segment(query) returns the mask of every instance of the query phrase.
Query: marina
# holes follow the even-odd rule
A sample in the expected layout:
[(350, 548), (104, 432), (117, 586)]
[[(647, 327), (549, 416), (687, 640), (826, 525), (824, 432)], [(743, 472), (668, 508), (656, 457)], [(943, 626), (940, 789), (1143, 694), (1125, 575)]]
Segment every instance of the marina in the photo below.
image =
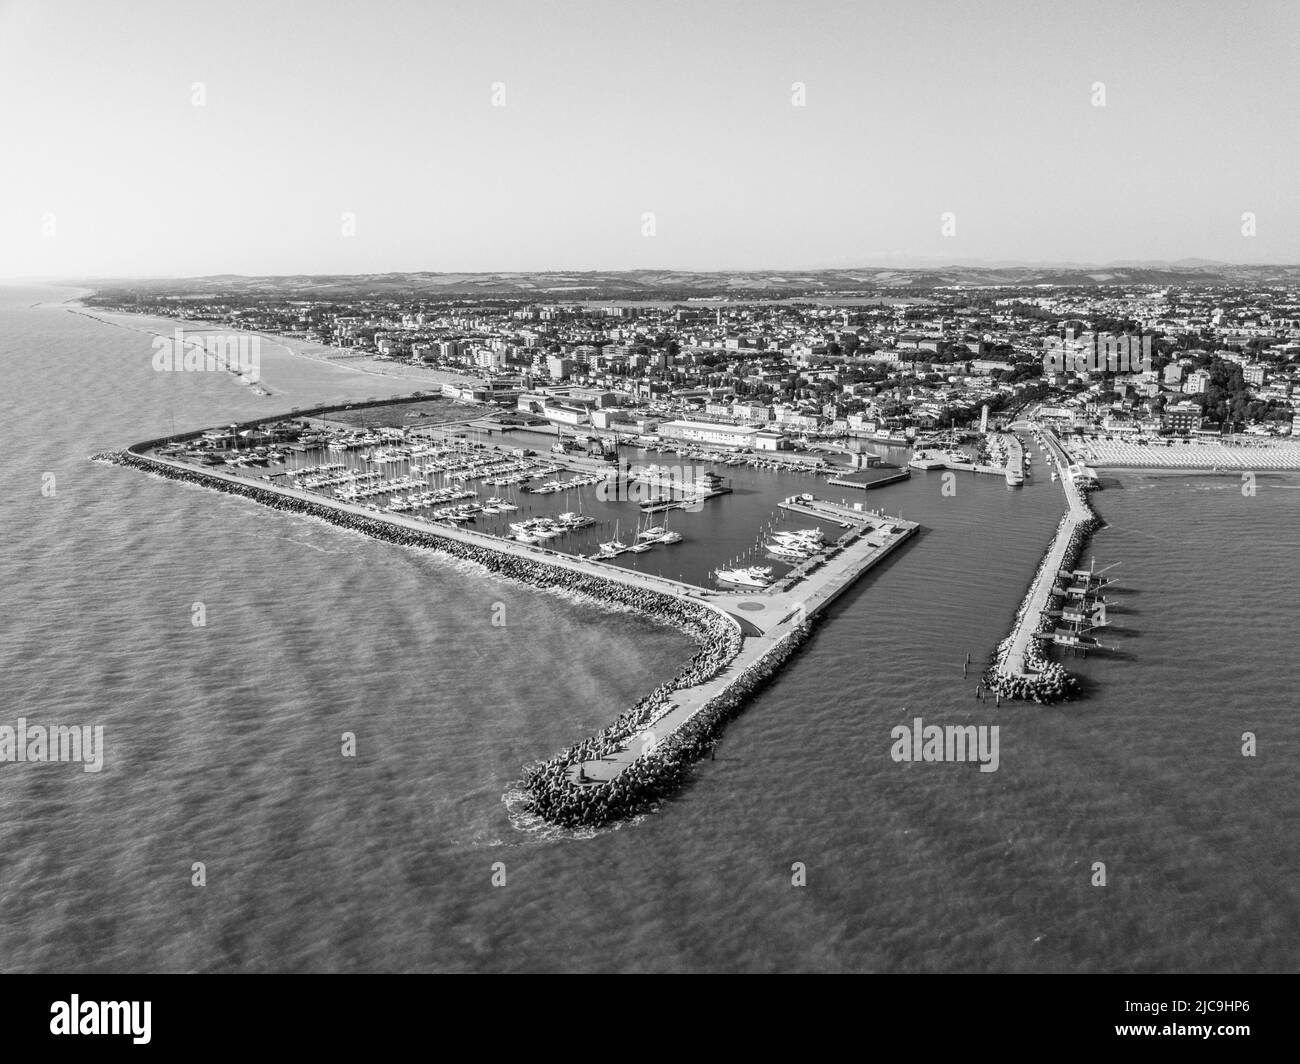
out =
[[(704, 464), (678, 467), (633, 463), (615, 451), (599, 458), (575, 453), (572, 444), (541, 451), (517, 444), (530, 441), (503, 431), (488, 442), (483, 428), (452, 420), (416, 430), (380, 425), (357, 429), (337, 420), (342, 412), (321, 410), (299, 421), (303, 430), (293, 442), (273, 438), (287, 423), (262, 422), (239, 428), (233, 453), (195, 447), (195, 436), (161, 443), (156, 456), (259, 482), (331, 505), (357, 508), (368, 515), (499, 550), (525, 550), (552, 563), (579, 566), (635, 586), (700, 597), (740, 622), (749, 639), (766, 638), (773, 644), (799, 638), (794, 626), (754, 632), (753, 616), (784, 595), (804, 597), (833, 571), (846, 578), (842, 555), (875, 557), (916, 528), (844, 498), (836, 502), (803, 490), (787, 495), (764, 513), (750, 543), (735, 543), (731, 558), (718, 554), (727, 542), (715, 540), (692, 548), (690, 528), (707, 515), (706, 502), (734, 495), (732, 481)], [(1091, 470), (1070, 462), (1054, 435), (1034, 427), (1055, 483), (1058, 471), (1070, 505), (1009, 634), (997, 648), (984, 680), (994, 695), (1053, 702), (1077, 694), (1077, 682), (1046, 654), (1051, 647), (1076, 656), (1105, 648), (1096, 637), (1099, 597), (1085, 597), (1067, 612), (1055, 608), (1069, 594), (1048, 578), (1074, 559), (1091, 521), (1084, 494), (1097, 485)], [(918, 449), (896, 474), (871, 455), (869, 468), (824, 479), (827, 486), (861, 488), (908, 479), (914, 469), (962, 470), (1003, 476), (1009, 487), (1020, 487), (1031, 470), (1032, 458), (1015, 431), (980, 435), (976, 456), (959, 447), (960, 437), (939, 436)], [(726, 686), (684, 699), (672, 721), (689, 721)], [(732, 478), (742, 475), (734, 454), (723, 463)], [(758, 667), (765, 656), (754, 651), (738, 667)], [(211, 430), (198, 438), (208, 446), (225, 440)], [(754, 469), (752, 476), (789, 476), (788, 471)], [(816, 520), (813, 527), (786, 524), (799, 516)], [(806, 464), (792, 481), (812, 480)], [(625, 720), (616, 745), (632, 735)], [(711, 452), (684, 450), (698, 461)], [(743, 493), (761, 508), (762, 494)], [(809, 612), (800, 604), (800, 624), (807, 624)], [(603, 779), (594, 761), (589, 776)], [(740, 613), (725, 607), (748, 602)], [(628, 746), (613, 751), (626, 758)]]
[[(843, 556), (878, 557), (916, 527), (859, 504), (798, 490), (762, 507), (772, 484), (756, 484), (735, 496), (735, 477), (784, 477), (792, 484), (818, 481), (805, 463), (796, 476), (781, 468), (744, 473), (734, 454), (723, 462), (728, 478), (699, 460), (711, 452), (685, 450), (699, 465), (632, 464), (629, 447), (596, 455), (576, 454), (572, 442), (542, 451), (525, 446), (532, 434), (490, 433), (482, 424), (451, 420), (419, 429), (347, 425), (342, 411), (319, 410), (299, 420), (297, 439), (278, 439), (291, 423), (266, 421), (164, 441), (154, 456), (268, 485), (307, 498), (496, 550), (525, 550), (548, 564), (575, 565), (636, 587), (698, 597), (739, 623), (745, 639), (768, 639), (766, 651), (802, 638), (794, 625), (768, 631), (753, 618), (783, 596), (800, 596), (799, 626), (811, 616), (802, 601), (832, 571), (847, 580)], [(1057, 610), (1071, 589), (1057, 587), (1051, 576), (1074, 562), (1093, 520), (1085, 493), (1097, 486), (1095, 473), (1069, 459), (1051, 431), (1033, 426), (1054, 484), (1059, 474), (1070, 505), (1008, 636), (997, 647), (984, 681), (995, 696), (1054, 702), (1078, 694), (1077, 682), (1047, 651), (1079, 656), (1105, 648), (1093, 632), (1104, 625), (1104, 598), (1094, 593)], [(825, 477), (826, 486), (862, 488), (909, 479), (913, 469), (965, 470), (1002, 476), (1009, 488), (1023, 486), (1033, 460), (1015, 431), (977, 435), (978, 455), (962, 450), (960, 436), (943, 434), (924, 442), (895, 474), (873, 454), (854, 459), (858, 472)], [(749, 542), (719, 539), (707, 503), (725, 498), (742, 499), (758, 523)], [(727, 690), (706, 686), (718, 677), (710, 672), (668, 720), (685, 724)], [(645, 715), (639, 709), (601, 748), (622, 766)], [(766, 656), (755, 649), (745, 656), (736, 651), (739, 669), (760, 668)], [(599, 780), (603, 755), (577, 774)], [(699, 627), (698, 616), (690, 624), (718, 639), (717, 617)], [(698, 544), (691, 543), (695, 526), (709, 529)], [(788, 523), (801, 517), (814, 519), (812, 527)], [(234, 440), (234, 452), (211, 449)]]
[[(616, 521), (612, 538), (601, 540), (592, 555), (571, 555), (542, 545), (551, 539), (595, 529), (599, 522), (577, 509), (550, 516), (518, 517), (519, 504), (497, 495), (481, 501), (466, 481), (497, 479), (507, 463), (532, 478), (547, 475), (544, 461), (506, 463), (495, 450), (400, 443), (395, 440), (315, 441), (339, 461), (318, 461), (310, 450), (265, 450), (266, 462), (297, 462), (290, 470), (253, 474), (247, 462), (211, 464), (207, 454), (188, 448), (200, 433), (137, 444), (124, 452), (97, 457), (320, 518), (371, 535), (477, 562), (492, 572), (545, 588), (562, 588), (603, 603), (632, 607), (695, 638), (700, 648), (684, 669), (598, 733), (528, 771), (525, 780), (533, 813), (564, 827), (594, 826), (651, 809), (680, 783), (687, 764), (710, 750), (722, 726), (795, 651), (830, 604), (917, 531), (917, 524), (803, 492), (782, 501), (776, 511), (816, 518), (819, 524), (759, 529), (752, 550), (767, 552), (774, 562), (715, 571), (715, 588), (613, 565), (613, 559), (683, 542), (682, 535), (644, 514), (630, 534)], [(566, 482), (543, 482), (544, 494), (575, 492), (606, 480), (597, 470)], [(505, 525), (507, 536), (465, 526), (483, 515)], [(729, 493), (714, 474), (696, 480), (718, 496)], [(839, 532), (827, 543), (826, 525)]]

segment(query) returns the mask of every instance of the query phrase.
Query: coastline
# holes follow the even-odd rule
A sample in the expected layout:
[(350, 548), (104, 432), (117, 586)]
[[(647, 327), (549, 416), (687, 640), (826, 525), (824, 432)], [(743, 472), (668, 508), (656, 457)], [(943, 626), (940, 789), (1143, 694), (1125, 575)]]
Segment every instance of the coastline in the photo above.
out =
[(372, 376), (431, 384), (479, 382), (482, 378), (472, 374), (434, 367), (421, 367), (385, 361), (361, 352), (352, 352), (279, 334), (260, 331), (229, 329), (214, 323), (147, 314), (105, 310), (85, 305), (82, 295), (56, 304), (51, 304), (107, 324), (136, 330), (148, 335), (171, 338), (176, 327), (197, 335), (231, 332), (245, 333), (280, 348), (290, 356)]
[(1094, 470), (1139, 469), (1162, 470), (1176, 473), (1189, 472), (1221, 473), (1246, 472), (1300, 472), (1300, 441), (1293, 437), (1267, 437), (1257, 439), (1241, 440), (1229, 437), (1227, 441), (1216, 439), (1159, 446), (1069, 439), (1060, 443), (1071, 462), (1085, 465)]
[(1112, 474), (1118, 476), (1125, 474), (1139, 474), (1157, 477), (1222, 477), (1240, 481), (1241, 474), (1249, 472), (1258, 477), (1283, 477), (1300, 475), (1300, 467), (1295, 469), (1279, 468), (1231, 469), (1194, 467), (1178, 468), (1163, 466), (1120, 465), (1098, 465), (1090, 467), (1099, 474)]

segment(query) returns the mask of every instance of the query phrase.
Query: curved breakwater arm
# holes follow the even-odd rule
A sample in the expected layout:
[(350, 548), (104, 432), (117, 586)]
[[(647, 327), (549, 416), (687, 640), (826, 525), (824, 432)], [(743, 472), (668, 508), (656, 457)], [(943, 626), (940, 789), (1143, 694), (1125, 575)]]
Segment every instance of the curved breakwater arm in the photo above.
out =
[(679, 783), (689, 762), (707, 752), (718, 730), (802, 641), (808, 626), (798, 626), (676, 727), (613, 779), (573, 782), (573, 765), (620, 750), (650, 722), (664, 715), (671, 697), (679, 697), (714, 681), (738, 655), (745, 641), (739, 623), (722, 608), (683, 593), (685, 586), (630, 571), (611, 570), (610, 576), (592, 572), (592, 565), (564, 557), (538, 557), (533, 550), (464, 530), (415, 527), (401, 518), (381, 518), (340, 502), (312, 498), (300, 491), (200, 468), (145, 453), (159, 440), (121, 451), (90, 455), (92, 460), (122, 465), (243, 497), (270, 507), (312, 517), (386, 541), (425, 548), (480, 565), (492, 574), (547, 590), (560, 590), (617, 608), (634, 609), (660, 623), (674, 627), (696, 639), (700, 647), (676, 677), (664, 683), (598, 733), (526, 772), (530, 809), (546, 820), (566, 827), (595, 826), (652, 809)]

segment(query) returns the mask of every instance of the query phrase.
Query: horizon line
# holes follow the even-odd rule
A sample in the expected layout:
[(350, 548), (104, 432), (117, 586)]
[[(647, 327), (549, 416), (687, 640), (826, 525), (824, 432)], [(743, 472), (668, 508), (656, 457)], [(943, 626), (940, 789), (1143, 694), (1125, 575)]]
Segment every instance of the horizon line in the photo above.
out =
[(184, 274), (76, 275), (44, 276), (24, 275), (0, 277), (0, 283), (25, 283), (79, 285), (90, 283), (145, 281), (196, 281), (216, 279), (347, 278), (376, 277), (395, 275), (433, 276), (459, 275), (481, 277), (516, 275), (524, 276), (670, 273), (701, 276), (724, 273), (749, 275), (780, 272), (803, 273), (840, 273), (873, 270), (918, 273), (949, 269), (995, 270), (1030, 269), (1053, 271), (1159, 269), (1190, 272), (1215, 268), (1300, 269), (1300, 262), (1239, 262), (1188, 258), (1181, 260), (1119, 260), (1105, 263), (1025, 261), (939, 261), (924, 265), (869, 264), (848, 266), (773, 266), (694, 268), (666, 266), (644, 266), (604, 268), (583, 266), (570, 268), (461, 270), (455, 269), (400, 269), (352, 272), (227, 272)]

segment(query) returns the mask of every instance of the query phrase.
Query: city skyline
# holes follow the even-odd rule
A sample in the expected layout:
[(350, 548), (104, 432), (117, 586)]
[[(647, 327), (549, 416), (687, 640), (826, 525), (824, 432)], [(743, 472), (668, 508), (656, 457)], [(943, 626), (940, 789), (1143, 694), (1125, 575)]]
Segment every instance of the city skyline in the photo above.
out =
[[(0, 7), (1, 126), (10, 162), (0, 216), (0, 276), (46, 278), (612, 270), (751, 270), (1203, 260), (1245, 265), (1300, 262), (1300, 229), (1286, 175), (1296, 172), (1300, 149), (1275, 131), (1294, 129), (1300, 82), (1284, 46), (1300, 15), (1285, 4), (1260, 4), (1244, 15), (1201, 4), (1043, 14), (1006, 2), (951, 9), (935, 5), (663, 5), (637, 12), (579, 4), (424, 7), (398, 2), (359, 20), (291, 5), (276, 8), (139, 5), (120, 13), (77, 4), (55, 12), (16, 2)], [(122, 60), (110, 68), (101, 57), (116, 46)]]

